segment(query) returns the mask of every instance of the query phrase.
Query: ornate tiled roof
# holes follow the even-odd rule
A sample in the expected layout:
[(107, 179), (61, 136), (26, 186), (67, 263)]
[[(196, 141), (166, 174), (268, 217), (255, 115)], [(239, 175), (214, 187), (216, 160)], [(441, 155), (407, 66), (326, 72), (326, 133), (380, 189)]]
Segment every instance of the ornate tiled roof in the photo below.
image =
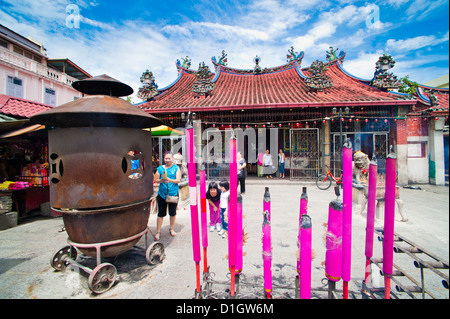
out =
[(432, 87), (424, 85), (420, 85), (416, 90), (416, 94), (419, 100), (421, 108), (422, 113), (429, 113), (430, 115), (447, 114), (448, 116), (449, 110), (449, 89), (445, 89)]
[(3, 114), (10, 115), (14, 117), (25, 118), (30, 118), (31, 116), (40, 112), (48, 110), (53, 108), (52, 106), (40, 103), (35, 102), (28, 100), (7, 95), (0, 94), (0, 113)]
[(165, 112), (183, 112), (189, 109), (207, 111), (242, 109), (298, 107), (304, 107), (356, 105), (398, 105), (402, 104), (413, 105), (417, 103), (416, 99), (406, 95), (396, 94), (371, 87), (368, 83), (350, 75), (342, 69), (341, 58), (327, 63), (325, 74), (334, 84), (322, 91), (309, 88), (305, 80), (312, 75), (307, 68), (299, 68), (303, 54), (297, 59), (279, 67), (262, 69), (260, 73), (254, 75), (254, 70), (241, 70), (222, 65), (213, 60), (216, 73), (211, 75), (211, 79), (215, 86), (208, 96), (201, 98), (191, 90), (196, 78), (195, 71), (184, 68), (178, 63), (179, 77), (172, 85), (160, 90), (160, 94), (149, 101), (140, 104), (137, 106), (152, 113)]

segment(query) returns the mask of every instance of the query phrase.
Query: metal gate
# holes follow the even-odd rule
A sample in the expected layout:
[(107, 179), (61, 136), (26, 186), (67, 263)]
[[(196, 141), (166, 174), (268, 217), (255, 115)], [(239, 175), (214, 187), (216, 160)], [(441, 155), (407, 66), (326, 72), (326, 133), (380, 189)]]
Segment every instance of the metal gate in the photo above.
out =
[(317, 177), (319, 170), (319, 129), (315, 128), (307, 128), (303, 129), (290, 129), (290, 180), (307, 179), (311, 179)]

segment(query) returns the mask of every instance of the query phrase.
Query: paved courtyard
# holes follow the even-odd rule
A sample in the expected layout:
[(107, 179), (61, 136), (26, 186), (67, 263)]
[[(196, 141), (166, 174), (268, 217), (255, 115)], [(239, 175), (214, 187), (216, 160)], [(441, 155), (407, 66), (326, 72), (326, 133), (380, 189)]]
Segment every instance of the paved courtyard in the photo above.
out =
[[(67, 245), (67, 233), (58, 231), (63, 227), (62, 218), (29, 218), (16, 227), (0, 231), (0, 299), (59, 298), (98, 299), (173, 298), (190, 299), (194, 297), (195, 283), (195, 264), (192, 258), (190, 216), (189, 205), (179, 208), (175, 230), (178, 234), (175, 238), (169, 235), (168, 218), (164, 222), (160, 241), (164, 245), (166, 256), (161, 264), (152, 267), (146, 263), (144, 238), (132, 249), (121, 255), (102, 260), (114, 264), (118, 271), (116, 283), (110, 290), (100, 295), (93, 295), (88, 288), (87, 276), (84, 272), (76, 270), (57, 272), (51, 267), (49, 262), (55, 252)], [(329, 202), (335, 198), (334, 189), (321, 191), (311, 182), (295, 182), (277, 179), (269, 180), (251, 177), (247, 179), (247, 189), (243, 197), (244, 228), (249, 237), (244, 249), (244, 262), (240, 298), (263, 298), (263, 272), (261, 231), (262, 221), (262, 203), (265, 186), (269, 187), (272, 207), (273, 287), (273, 298), (295, 298), (294, 285), (296, 273), (296, 254), (300, 195), (303, 187), (307, 186), (308, 200), (308, 213), (312, 218), (313, 247), (317, 256), (312, 262), (312, 298), (323, 299), (327, 297), (324, 285), (325, 271), (322, 263), (325, 259), (324, 224), (327, 220)], [(448, 262), (449, 258), (449, 186), (415, 185), (415, 188), (400, 188), (400, 197), (404, 203), (403, 209), (408, 221), (402, 222), (397, 210), (395, 232), (405, 237)], [(365, 258), (364, 253), (366, 217), (359, 214), (360, 206), (354, 203), (352, 225), (352, 280), (349, 286), (351, 297), (361, 299), (361, 284), (364, 277)], [(213, 297), (226, 298), (228, 285), (227, 240), (208, 230), (208, 264), (216, 282), (212, 287)], [(426, 285), (439, 299), (449, 299), (449, 292), (441, 284), (442, 279), (427, 270), (425, 274)], [(415, 268), (411, 259), (405, 259), (404, 254), (394, 254), (394, 263), (398, 263), (420, 281), (420, 270)], [(94, 258), (79, 255), (78, 262), (92, 268), (96, 266)], [(382, 257), (382, 244), (374, 237), (374, 257)], [(378, 271), (374, 271), (373, 286), (384, 285)], [(152, 232), (156, 230), (156, 215), (152, 214), (148, 223)], [(376, 219), (375, 227), (383, 227), (383, 219)], [(398, 293), (401, 298), (410, 299), (405, 293)], [(337, 285), (337, 291), (342, 290), (342, 280)], [(443, 271), (448, 277), (448, 268)]]

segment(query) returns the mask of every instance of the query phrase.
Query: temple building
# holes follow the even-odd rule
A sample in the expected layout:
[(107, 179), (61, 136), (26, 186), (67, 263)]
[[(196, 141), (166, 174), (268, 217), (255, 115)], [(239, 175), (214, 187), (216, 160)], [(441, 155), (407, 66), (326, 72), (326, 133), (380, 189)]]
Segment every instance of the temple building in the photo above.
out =
[(196, 113), (199, 127), (196, 134), (198, 156), (208, 163), (222, 160), (207, 158), (209, 153), (202, 152), (210, 138), (203, 133), (222, 132), (225, 141), (230, 128), (244, 136), (240, 146), (248, 165), (248, 174), (257, 174), (257, 156), (268, 148), (277, 164), (277, 154), (280, 148), (286, 155), (286, 175), (293, 179), (314, 178), (328, 166), (339, 176), (341, 142), (350, 139), (354, 152), (360, 151), (377, 159), (379, 172), (384, 173), (385, 159), (391, 146), (398, 156), (398, 185), (413, 183), (445, 184), (445, 169), (448, 175), (448, 148), (445, 156), (444, 140), (448, 138), (449, 90), (420, 85), (413, 94), (399, 93), (398, 89), (402, 83), (390, 70), (396, 62), (386, 53), (375, 63), (373, 79), (360, 79), (344, 69), (345, 52), (335, 50), (331, 47), (326, 53), (326, 62), (316, 60), (309, 66), (302, 66), (303, 52), (295, 52), (292, 46), (288, 51), (286, 64), (275, 67), (263, 67), (261, 57), (255, 56), (253, 69), (239, 69), (228, 66), (225, 52), (218, 58), (212, 57), (213, 73), (201, 62), (197, 70), (192, 69), (190, 59), (177, 60), (178, 78), (169, 86), (159, 89), (151, 72), (147, 70), (141, 79), (143, 85), (138, 94), (144, 101), (137, 106), (157, 117), (170, 127), (184, 127), (184, 115), (190, 111)]

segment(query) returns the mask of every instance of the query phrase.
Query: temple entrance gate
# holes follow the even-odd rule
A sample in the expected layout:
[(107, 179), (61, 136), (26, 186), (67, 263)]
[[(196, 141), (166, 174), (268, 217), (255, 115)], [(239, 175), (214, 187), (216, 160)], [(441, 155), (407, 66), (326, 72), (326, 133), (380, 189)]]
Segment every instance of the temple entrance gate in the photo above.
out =
[(319, 128), (302, 128), (298, 129), (290, 129), (290, 180), (311, 179), (318, 177), (319, 167)]

